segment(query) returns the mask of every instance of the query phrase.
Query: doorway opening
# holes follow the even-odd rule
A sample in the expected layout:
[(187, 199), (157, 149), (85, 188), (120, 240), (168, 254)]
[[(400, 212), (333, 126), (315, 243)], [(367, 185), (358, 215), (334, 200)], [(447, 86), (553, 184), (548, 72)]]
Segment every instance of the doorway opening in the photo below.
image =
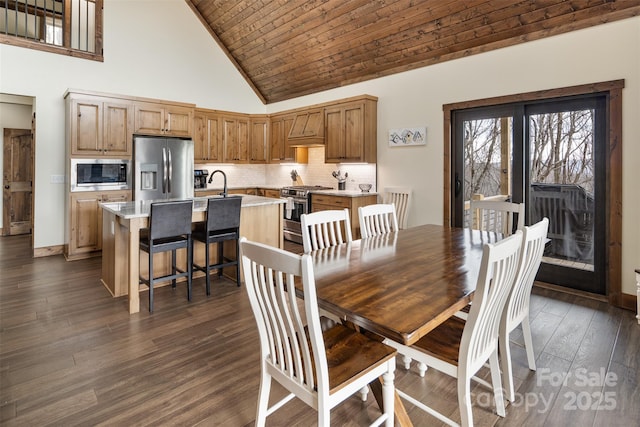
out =
[(445, 222), (455, 226), (467, 226), (469, 200), (474, 199), (495, 199), (526, 203), (525, 224), (532, 224), (545, 217), (550, 219), (549, 240), (537, 280), (595, 294), (608, 295), (611, 302), (620, 306), (620, 283), (621, 255), (618, 247), (621, 239), (621, 193), (620, 114), (622, 81), (618, 81), (454, 104), (445, 106), (445, 118), (450, 123), (445, 149), (450, 159), (446, 164)]

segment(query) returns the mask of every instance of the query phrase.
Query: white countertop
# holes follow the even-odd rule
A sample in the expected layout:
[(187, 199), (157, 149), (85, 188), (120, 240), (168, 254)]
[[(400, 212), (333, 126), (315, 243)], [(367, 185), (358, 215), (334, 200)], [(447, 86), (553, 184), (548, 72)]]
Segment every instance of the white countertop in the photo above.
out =
[[(119, 202), (103, 203), (99, 205), (105, 210), (125, 219), (148, 217), (150, 212), (150, 205), (155, 201), (149, 200), (144, 201)], [(242, 197), (242, 207), (262, 206), (265, 205), (282, 204), (286, 203), (284, 199), (269, 198), (260, 196), (246, 195), (231, 195), (227, 197)], [(207, 197), (194, 197), (193, 211), (205, 211), (207, 207), (207, 198), (219, 198), (222, 196), (211, 196)]]
[(366, 196), (377, 195), (377, 192), (363, 192), (359, 190), (341, 190), (331, 189), (329, 190), (311, 190), (311, 194), (323, 194), (336, 196), (351, 197), (362, 197)]

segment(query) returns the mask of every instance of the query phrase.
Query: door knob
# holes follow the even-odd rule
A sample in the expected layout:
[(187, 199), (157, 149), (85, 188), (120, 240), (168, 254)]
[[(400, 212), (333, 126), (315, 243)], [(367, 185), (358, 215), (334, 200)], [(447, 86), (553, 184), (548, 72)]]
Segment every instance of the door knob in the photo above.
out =
[(5, 185), (4, 188), (6, 189), (10, 189), (10, 186), (9, 185)]

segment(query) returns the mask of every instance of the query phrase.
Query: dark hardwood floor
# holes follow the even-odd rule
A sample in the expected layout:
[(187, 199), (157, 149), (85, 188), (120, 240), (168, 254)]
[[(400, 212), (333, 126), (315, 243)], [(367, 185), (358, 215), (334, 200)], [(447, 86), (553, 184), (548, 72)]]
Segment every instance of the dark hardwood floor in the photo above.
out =
[[(129, 316), (126, 298), (114, 299), (100, 283), (101, 258), (68, 262), (61, 256), (32, 259), (28, 237), (0, 237), (0, 424), (4, 426), (126, 426), (133, 425), (238, 426), (253, 425), (259, 380), (259, 352), (255, 327), (244, 289), (225, 279), (214, 281), (211, 297), (204, 296), (204, 279), (195, 279), (193, 302), (187, 302), (184, 284), (173, 291), (169, 286), (157, 290), (153, 315), (147, 312), (147, 293), (141, 294), (142, 312)], [(480, 386), (473, 388), (474, 417), (476, 426), (633, 426), (640, 420), (640, 330), (633, 313), (610, 307), (606, 303), (535, 287), (531, 310), (532, 327), (538, 367), (537, 373), (528, 370), (519, 330), (511, 336), (518, 399), (508, 406), (504, 420), (494, 414), (491, 393)], [(415, 366), (407, 373), (398, 361), (396, 386), (424, 400), (445, 414), (459, 420), (455, 381), (431, 369), (420, 379)], [(365, 403), (354, 397), (332, 411), (332, 425), (365, 426), (379, 413), (371, 393)], [(295, 399), (268, 419), (268, 426), (315, 426), (315, 412)], [(415, 426), (440, 425), (437, 420), (406, 403), (406, 407)], [(276, 395), (284, 392), (276, 386)]]

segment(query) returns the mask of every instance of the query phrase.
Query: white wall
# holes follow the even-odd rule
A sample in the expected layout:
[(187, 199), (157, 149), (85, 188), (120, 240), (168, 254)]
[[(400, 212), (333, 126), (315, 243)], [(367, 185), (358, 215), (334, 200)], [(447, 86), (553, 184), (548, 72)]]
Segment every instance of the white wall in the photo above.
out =
[[(624, 79), (623, 105), (623, 234), (622, 289), (624, 293), (636, 294), (634, 269), (640, 267), (640, 170), (637, 163), (640, 158), (640, 23), (639, 16), (574, 32), (493, 51), (304, 97), (269, 105), (269, 112), (297, 107), (365, 93), (378, 96), (378, 189), (388, 185), (407, 185), (413, 187), (415, 197), (409, 220), (410, 225), (429, 223), (442, 223), (443, 184), (443, 105), (451, 103), (596, 82)], [(389, 148), (386, 140), (388, 129), (427, 125), (427, 146)]]
[[(443, 179), (443, 104), (624, 78), (627, 86), (623, 92), (623, 293), (635, 294), (633, 269), (640, 267), (640, 169), (635, 165), (640, 157), (640, 16), (460, 59), (267, 106), (262, 105), (183, 1), (105, 0), (104, 64), (0, 45), (0, 92), (34, 96), (38, 115), (36, 141), (36, 248), (63, 243), (63, 188), (49, 183), (49, 175), (64, 173), (64, 112), (62, 96), (67, 87), (191, 102), (203, 107), (251, 113), (274, 112), (366, 93), (378, 97), (378, 189), (388, 185), (409, 185), (414, 188), (415, 202), (410, 213), (410, 225), (442, 222)], [(427, 125), (427, 146), (389, 148), (386, 141), (388, 128)]]
[(60, 245), (64, 243), (64, 185), (50, 183), (50, 175), (65, 175), (65, 116), (63, 94), (70, 88), (188, 102), (204, 107), (251, 113), (264, 113), (265, 107), (230, 62), (185, 2), (180, 0), (104, 0), (104, 62), (91, 61), (0, 44), (0, 93), (30, 96), (35, 98), (36, 123), (34, 242), (36, 248)]

